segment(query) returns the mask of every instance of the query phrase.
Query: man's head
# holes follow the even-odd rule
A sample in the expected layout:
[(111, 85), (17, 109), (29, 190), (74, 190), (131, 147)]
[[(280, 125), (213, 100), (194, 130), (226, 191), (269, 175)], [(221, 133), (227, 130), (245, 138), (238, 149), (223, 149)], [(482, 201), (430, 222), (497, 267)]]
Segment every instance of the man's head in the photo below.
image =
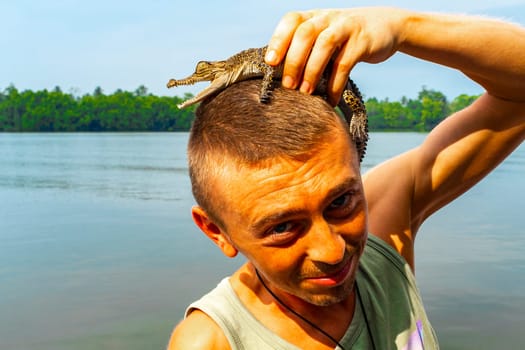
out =
[(193, 192), (199, 206), (193, 209), (193, 217), (198, 226), (216, 243), (227, 256), (235, 256), (240, 250), (271, 284), (299, 298), (319, 305), (333, 303), (347, 296), (352, 285), (358, 260), (366, 240), (366, 205), (359, 172), (359, 159), (344, 122), (322, 98), (308, 95), (292, 90), (275, 87), (270, 104), (259, 103), (260, 80), (253, 80), (235, 84), (199, 106), (191, 133), (188, 151)]
[(259, 102), (260, 80), (249, 80), (232, 85), (214, 98), (202, 103), (196, 111), (196, 117), (191, 130), (188, 148), (189, 168), (193, 194), (198, 204), (207, 211), (209, 215), (221, 223), (219, 212), (223, 204), (210, 184), (210, 180), (216, 178), (220, 173), (225, 163), (234, 164), (240, 167), (252, 167), (263, 166), (265, 162), (274, 157), (284, 157), (294, 159), (307, 159), (321, 143), (330, 143), (334, 129), (347, 128), (331, 106), (320, 97), (307, 95), (294, 90), (275, 87), (271, 103), (265, 104)]

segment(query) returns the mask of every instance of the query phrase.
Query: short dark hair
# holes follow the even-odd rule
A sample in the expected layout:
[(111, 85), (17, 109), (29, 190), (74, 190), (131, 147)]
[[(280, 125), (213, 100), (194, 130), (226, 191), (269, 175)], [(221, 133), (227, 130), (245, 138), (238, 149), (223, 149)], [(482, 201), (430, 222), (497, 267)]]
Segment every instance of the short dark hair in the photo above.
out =
[(330, 142), (330, 136), (334, 129), (341, 128), (347, 129), (342, 119), (324, 99), (281, 87), (275, 82), (270, 103), (259, 103), (260, 79), (253, 79), (234, 84), (213, 97), (202, 102), (196, 111), (195, 119), (191, 128), (188, 149), (189, 170), (193, 194), (196, 201), (217, 225), (225, 227), (219, 216), (220, 204), (210, 186), (211, 180), (220, 170), (221, 162), (227, 161), (246, 166), (256, 166), (271, 158), (282, 156), (294, 159), (306, 160), (322, 144)]

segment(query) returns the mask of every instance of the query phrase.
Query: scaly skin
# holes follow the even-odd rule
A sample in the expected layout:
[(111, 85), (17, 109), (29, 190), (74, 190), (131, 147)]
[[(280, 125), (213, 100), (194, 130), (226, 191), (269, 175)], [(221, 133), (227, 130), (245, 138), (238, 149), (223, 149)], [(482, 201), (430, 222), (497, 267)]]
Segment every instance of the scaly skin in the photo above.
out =
[[(223, 61), (199, 61), (194, 72), (191, 76), (180, 80), (170, 79), (167, 84), (168, 88), (185, 85), (190, 85), (204, 81), (211, 81), (210, 85), (194, 97), (177, 106), (183, 108), (199, 102), (236, 82), (262, 76), (262, 83), (260, 95), (260, 102), (265, 103), (270, 101), (273, 78), (278, 79), (282, 77), (282, 64), (276, 67), (269, 66), (264, 61), (266, 47), (244, 50)], [(368, 139), (368, 121), (365, 106), (360, 93), (353, 81), (349, 78), (346, 88), (338, 105), (349, 125), (349, 131), (356, 145), (361, 161), (364, 157)], [(317, 87), (315, 93), (322, 96), (326, 96), (326, 87), (328, 74), (326, 71)]]

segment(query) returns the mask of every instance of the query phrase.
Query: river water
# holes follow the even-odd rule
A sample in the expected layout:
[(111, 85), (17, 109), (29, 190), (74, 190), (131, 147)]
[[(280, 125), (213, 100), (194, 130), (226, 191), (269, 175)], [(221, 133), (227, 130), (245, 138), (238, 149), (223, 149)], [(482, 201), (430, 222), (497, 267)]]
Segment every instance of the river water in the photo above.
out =
[[(193, 225), (189, 212), (193, 201), (188, 180), (185, 153), (188, 133), (154, 133), (58, 134), (0, 134), (0, 350), (44, 349), (161, 349), (165, 347), (171, 329), (180, 319), (187, 304), (202, 295), (243, 262), (242, 258), (226, 259)], [(416, 251), (417, 276), (429, 316), (438, 334), (443, 349), (522, 349), (525, 324), (525, 147), (521, 146), (511, 157), (475, 188), (424, 223), (419, 234)], [(365, 171), (385, 159), (419, 144), (426, 135), (418, 133), (372, 133), (369, 149), (363, 166)]]

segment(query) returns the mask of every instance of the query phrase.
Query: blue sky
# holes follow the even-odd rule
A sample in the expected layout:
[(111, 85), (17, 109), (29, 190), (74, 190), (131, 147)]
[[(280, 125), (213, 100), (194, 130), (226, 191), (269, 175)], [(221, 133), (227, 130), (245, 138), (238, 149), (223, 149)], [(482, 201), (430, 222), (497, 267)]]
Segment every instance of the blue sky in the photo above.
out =
[[(20, 90), (51, 89), (58, 85), (65, 91), (80, 95), (91, 92), (99, 85), (108, 94), (118, 89), (133, 90), (144, 84), (150, 92), (160, 95), (182, 95), (186, 92), (194, 93), (203, 88), (203, 83), (194, 87), (167, 90), (165, 85), (169, 78), (182, 78), (192, 73), (196, 62), (203, 59), (212, 60), (223, 59), (243, 49), (265, 45), (279, 19), (288, 11), (303, 9), (375, 5), (397, 6), (416, 10), (479, 14), (503, 18), (525, 25), (525, 0), (427, 1), (339, 1), (287, 0), (242, 1), (238, 0), (208, 1), (153, 0), (149, 1), (76, 0), (16, 1), (0, 0), (0, 90), (12, 83)], [(456, 71), (398, 54), (387, 62), (377, 65), (360, 63), (351, 74), (366, 97), (398, 99), (403, 96), (416, 97), (422, 86), (442, 91), (451, 99), (461, 93), (478, 94), (483, 90)]]

